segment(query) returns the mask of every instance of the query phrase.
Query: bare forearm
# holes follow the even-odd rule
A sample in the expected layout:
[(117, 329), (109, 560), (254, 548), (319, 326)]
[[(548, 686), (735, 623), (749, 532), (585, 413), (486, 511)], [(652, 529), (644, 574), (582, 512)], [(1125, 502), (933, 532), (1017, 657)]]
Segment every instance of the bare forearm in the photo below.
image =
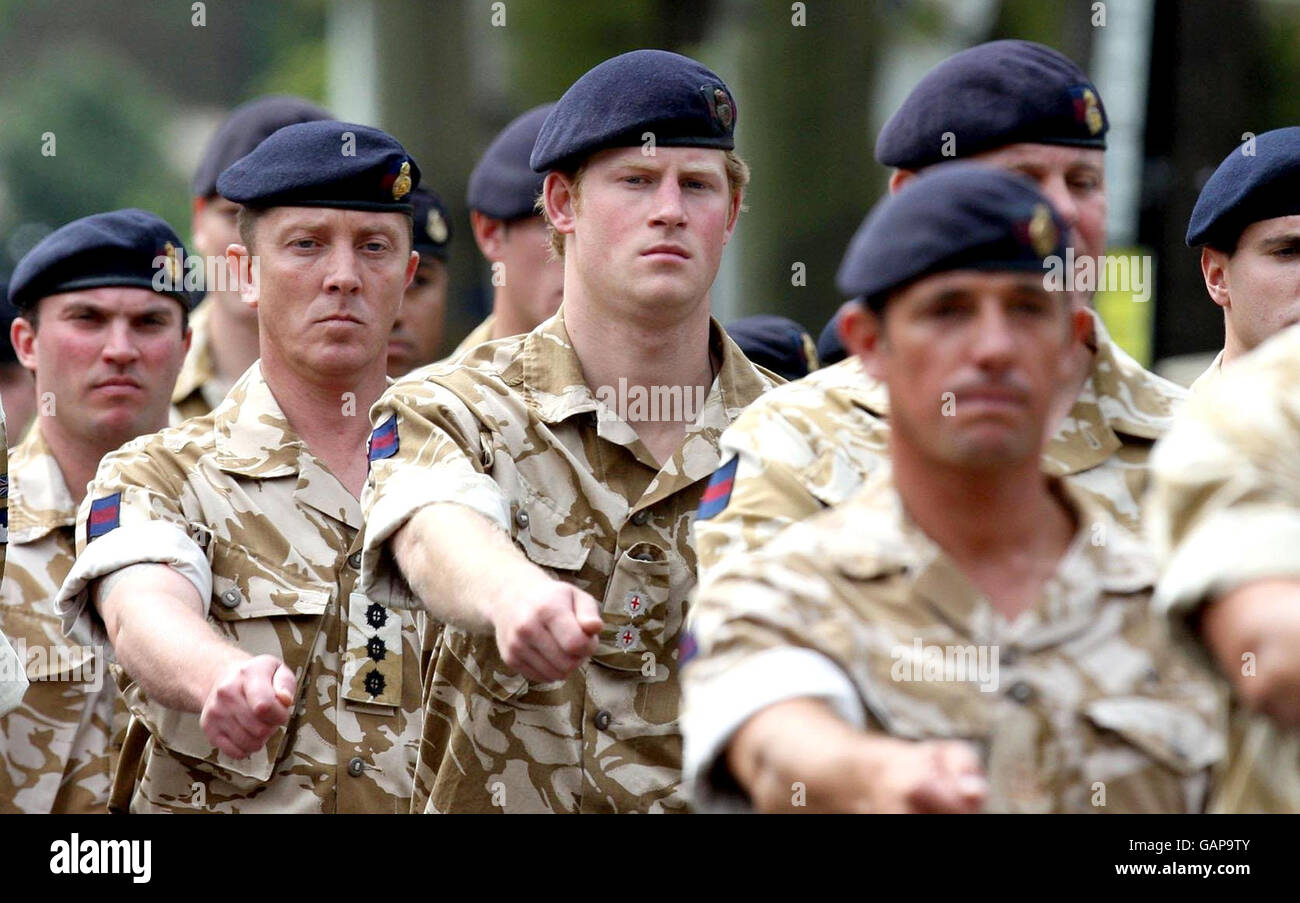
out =
[(816, 699), (796, 699), (776, 704), (756, 714), (738, 730), (727, 751), (728, 766), (738, 783), (760, 811), (824, 811), (839, 808), (844, 801), (836, 799), (835, 787), (846, 777), (847, 758), (841, 751), (861, 749), (864, 738), (861, 733), (834, 714), (828, 706)]
[(493, 631), (492, 611), (505, 595), (525, 586), (549, 579), (545, 572), (528, 560), (501, 530), (477, 512), (460, 505), (442, 503), (422, 508), (394, 535), (391, 546), (394, 559), (412, 590), (434, 618), (474, 633), (489, 633)]
[(221, 637), (203, 617), (197, 592), (187, 580), (171, 571), (169, 576), (149, 566), (152, 571), (126, 575), (102, 587), (103, 601), (99, 604), (119, 663), (150, 697), (166, 707), (193, 713), (200, 712), (212, 686), (221, 672), (233, 662), (245, 660), (250, 656)]

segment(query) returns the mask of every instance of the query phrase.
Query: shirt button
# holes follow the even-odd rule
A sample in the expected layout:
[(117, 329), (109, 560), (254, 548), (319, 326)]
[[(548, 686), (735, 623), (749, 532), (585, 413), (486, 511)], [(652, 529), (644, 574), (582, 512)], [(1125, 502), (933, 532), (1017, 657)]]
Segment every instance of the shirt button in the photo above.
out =
[(347, 768), (348, 774), (353, 777), (357, 777), (361, 776), (364, 770), (364, 761), (359, 757), (353, 757), (349, 762)]
[(529, 524), (529, 517), (526, 511), (521, 509), (516, 513), (515, 518), (516, 523), (521, 529), (526, 529)]
[(999, 664), (1005, 666), (1014, 666), (1019, 659), (1019, 652), (1013, 648), (1000, 649)]
[(359, 570), (362, 560), (362, 555), (359, 551), (349, 555), (347, 560), (348, 564), (351, 568)]
[(1022, 704), (1030, 702), (1035, 697), (1035, 692), (1032, 686), (1023, 680), (1014, 682), (1009, 690), (1009, 696), (1017, 702)]
[(221, 594), (220, 599), (221, 603), (226, 607), (233, 609), (239, 606), (241, 599), (238, 591), (232, 588)]
[(649, 512), (646, 510), (642, 510), (637, 512), (632, 516), (631, 521), (635, 526), (644, 526), (649, 519)]
[(608, 711), (602, 710), (595, 715), (595, 724), (598, 729), (602, 731), (608, 730), (612, 720), (612, 716)]

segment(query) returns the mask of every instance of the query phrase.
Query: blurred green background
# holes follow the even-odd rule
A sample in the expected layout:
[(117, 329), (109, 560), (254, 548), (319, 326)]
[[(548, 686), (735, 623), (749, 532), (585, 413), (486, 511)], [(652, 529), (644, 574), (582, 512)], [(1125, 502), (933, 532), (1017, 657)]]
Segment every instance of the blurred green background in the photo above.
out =
[(452, 249), (448, 349), (479, 320), (489, 303), (488, 273), (470, 237), (463, 191), (469, 172), (492, 135), (519, 111), (557, 96), (583, 71), (608, 56), (639, 47), (659, 46), (695, 56), (726, 78), (738, 99), (738, 149), (754, 169), (747, 209), (714, 291), (715, 313), (724, 320), (759, 311), (790, 315), (816, 334), (839, 303), (832, 279), (850, 235), (885, 187), (888, 172), (871, 158), (875, 134), (909, 87), (933, 64), (964, 46), (1002, 36), (1039, 40), (1063, 50), (1092, 73), (1113, 115), (1132, 99), (1110, 133), (1111, 243), (1154, 255), (1158, 282), (1150, 304), (1111, 299), (1102, 309), (1121, 340), (1145, 361), (1217, 348), (1222, 342), (1221, 316), (1204, 293), (1196, 257), (1181, 241), (1199, 186), (1244, 133), (1300, 123), (1300, 3), (1290, 0), (1056, 0), (808, 0), (804, 4), (770, 0), (424, 0), (288, 0), (284, 1), (74, 0), (58, 3), (0, 2), (0, 266), (4, 271), (49, 229), (78, 216), (123, 205), (153, 209), (188, 234), (190, 176), (208, 136), (232, 106), (263, 92), (295, 92), (323, 104), (341, 118), (372, 123), (394, 132), (420, 161), (427, 183), (450, 204), (457, 236)]

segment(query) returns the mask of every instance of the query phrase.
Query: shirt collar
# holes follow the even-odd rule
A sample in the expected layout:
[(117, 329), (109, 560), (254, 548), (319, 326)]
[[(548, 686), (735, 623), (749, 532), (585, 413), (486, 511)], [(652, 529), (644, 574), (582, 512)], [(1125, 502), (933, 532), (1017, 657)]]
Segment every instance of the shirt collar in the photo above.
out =
[(35, 542), (53, 530), (75, 526), (77, 507), (67, 486), (65, 478), (41, 431), (38, 417), (19, 444), (10, 452), (9, 533), (9, 541), (16, 544)]

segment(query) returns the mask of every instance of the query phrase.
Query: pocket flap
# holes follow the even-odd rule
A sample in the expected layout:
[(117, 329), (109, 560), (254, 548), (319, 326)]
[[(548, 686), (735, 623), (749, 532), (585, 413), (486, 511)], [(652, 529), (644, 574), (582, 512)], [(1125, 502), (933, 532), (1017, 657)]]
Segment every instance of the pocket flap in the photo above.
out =
[(1208, 724), (1198, 713), (1162, 700), (1142, 697), (1113, 697), (1091, 701), (1084, 708), (1084, 715), (1098, 727), (1115, 732), (1146, 754), (1181, 774), (1191, 774), (1210, 766), (1225, 754), (1224, 738)]

